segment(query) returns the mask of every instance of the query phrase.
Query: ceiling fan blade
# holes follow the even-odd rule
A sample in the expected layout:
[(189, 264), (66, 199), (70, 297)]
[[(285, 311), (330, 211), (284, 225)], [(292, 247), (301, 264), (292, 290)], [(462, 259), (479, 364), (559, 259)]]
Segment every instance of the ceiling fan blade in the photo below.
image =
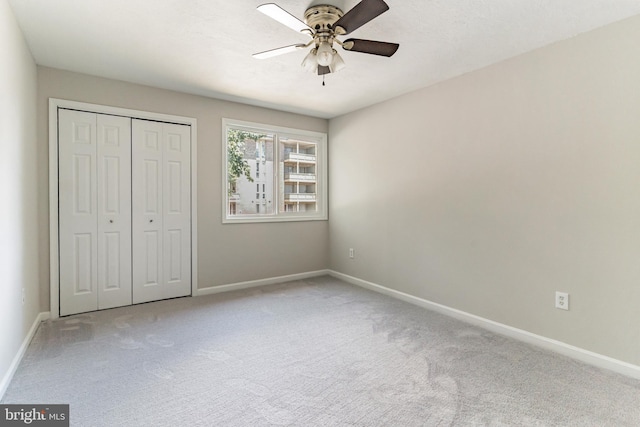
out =
[(347, 50), (389, 57), (393, 55), (399, 49), (399, 45), (400, 44), (359, 39), (347, 39), (343, 44), (343, 48)]
[(389, 9), (389, 6), (382, 0), (363, 0), (345, 14), (337, 21), (333, 25), (335, 33), (341, 35), (348, 34), (375, 18)]
[(257, 10), (297, 32), (309, 31), (309, 35), (313, 35), (313, 30), (309, 26), (274, 3), (267, 3), (257, 7)]
[(292, 52), (307, 46), (304, 44), (294, 44), (296, 45), (291, 45), (262, 52), (253, 54), (252, 56), (257, 59), (264, 59)]
[(328, 66), (324, 66), (318, 65), (318, 75), (323, 75), (331, 73), (330, 67)]

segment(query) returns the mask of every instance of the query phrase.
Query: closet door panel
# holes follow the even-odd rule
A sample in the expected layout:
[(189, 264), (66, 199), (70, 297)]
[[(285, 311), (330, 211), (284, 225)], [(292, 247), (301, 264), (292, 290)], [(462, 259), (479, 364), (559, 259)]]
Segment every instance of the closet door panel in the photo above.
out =
[(164, 123), (133, 119), (133, 174), (132, 178), (133, 194), (133, 299), (135, 303), (190, 295), (191, 287), (190, 170), (190, 126)]
[(134, 119), (132, 123), (132, 187), (133, 279), (133, 302), (138, 303), (162, 299), (164, 298), (164, 280), (162, 268), (163, 256), (163, 217), (162, 213), (163, 199), (163, 140), (161, 123)]
[(131, 257), (131, 118), (98, 114), (97, 119), (97, 144), (98, 160), (97, 165), (98, 187), (98, 287), (99, 291), (98, 308), (102, 309), (131, 304), (132, 300)]
[(97, 167), (96, 114), (60, 109), (59, 113), (59, 175), (58, 179), (59, 217), (60, 283), (60, 314), (65, 315), (95, 310), (98, 308), (97, 263), (98, 244), (97, 227)]
[(164, 212), (164, 252), (163, 256), (164, 276), (166, 280), (165, 298), (184, 296), (191, 294), (191, 256), (190, 249), (191, 245), (190, 234), (191, 220), (190, 207), (191, 203), (190, 188), (190, 127), (184, 125), (164, 124), (165, 149), (164, 154), (164, 177), (165, 197), (163, 206)]

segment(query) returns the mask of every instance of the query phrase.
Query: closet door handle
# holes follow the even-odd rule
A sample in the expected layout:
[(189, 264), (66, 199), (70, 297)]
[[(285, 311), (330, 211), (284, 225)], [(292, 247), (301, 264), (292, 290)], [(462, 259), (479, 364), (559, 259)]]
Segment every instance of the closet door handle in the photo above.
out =
[(109, 222), (112, 223), (115, 221), (112, 219), (110, 219)]
[(153, 221), (153, 219), (150, 219), (149, 222), (152, 223)]

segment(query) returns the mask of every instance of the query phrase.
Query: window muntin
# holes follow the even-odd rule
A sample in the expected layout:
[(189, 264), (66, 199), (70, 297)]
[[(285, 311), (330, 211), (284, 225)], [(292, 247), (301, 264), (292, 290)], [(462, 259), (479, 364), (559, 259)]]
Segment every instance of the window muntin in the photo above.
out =
[(223, 119), (223, 159), (224, 165), (223, 222), (267, 222), (278, 221), (323, 220), (327, 219), (326, 199), (326, 134), (316, 132), (271, 126), (227, 119)]

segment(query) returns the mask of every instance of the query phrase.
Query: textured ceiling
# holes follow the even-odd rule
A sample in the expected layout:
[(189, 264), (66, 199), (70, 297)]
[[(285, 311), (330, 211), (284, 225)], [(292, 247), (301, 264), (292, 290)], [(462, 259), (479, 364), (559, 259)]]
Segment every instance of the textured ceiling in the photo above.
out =
[[(306, 53), (302, 51), (260, 61), (251, 57), (252, 53), (310, 40), (256, 11), (256, 7), (270, 0), (9, 0), (36, 61), (40, 65), (289, 111), (330, 118), (415, 90), (640, 13), (640, 0), (386, 0), (391, 9), (348, 36), (400, 43), (399, 51), (391, 59), (338, 49), (347, 65), (345, 69), (326, 77), (326, 86), (322, 86), (322, 77), (304, 72), (300, 65)], [(331, 3), (346, 12), (357, 4), (359, 0), (335, 0), (313, 1), (277, 0), (277, 4), (300, 19), (309, 5)]]

